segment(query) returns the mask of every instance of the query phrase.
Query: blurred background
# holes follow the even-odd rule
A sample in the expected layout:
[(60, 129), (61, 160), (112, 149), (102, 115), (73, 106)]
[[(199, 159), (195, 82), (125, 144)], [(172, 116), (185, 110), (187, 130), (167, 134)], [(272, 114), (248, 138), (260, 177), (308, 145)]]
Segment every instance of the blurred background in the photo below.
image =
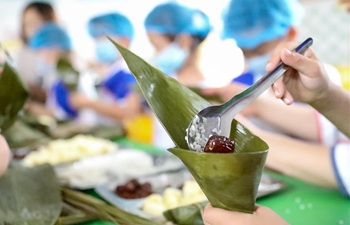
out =
[[(118, 11), (123, 13), (129, 17), (135, 27), (135, 39), (131, 48), (134, 52), (145, 58), (152, 56), (153, 50), (147, 38), (143, 22), (147, 14), (158, 4), (167, 1), (161, 0), (150, 0), (146, 1), (130, 0), (52, 0), (47, 2), (52, 4), (57, 12), (60, 23), (67, 29), (73, 41), (73, 49), (82, 57), (86, 59), (92, 59), (94, 56), (94, 49), (93, 40), (86, 31), (87, 22), (92, 17), (101, 13)], [(349, 50), (350, 36), (349, 13), (338, 4), (336, 0), (300, 0), (305, 10), (305, 15), (300, 27), (300, 34), (298, 39), (302, 40), (310, 36), (314, 38), (315, 42), (313, 47), (321, 58), (328, 63), (339, 66), (349, 65)], [(0, 40), (14, 55), (19, 48), (21, 44), (19, 37), (21, 12), (30, 0), (0, 0), (0, 13), (1, 17), (0, 28)], [(230, 1), (226, 0), (218, 0), (214, 1), (206, 0), (179, 0), (179, 2), (189, 6), (199, 8), (209, 16), (216, 32), (220, 32), (222, 26), (221, 15), (221, 11), (225, 5)]]

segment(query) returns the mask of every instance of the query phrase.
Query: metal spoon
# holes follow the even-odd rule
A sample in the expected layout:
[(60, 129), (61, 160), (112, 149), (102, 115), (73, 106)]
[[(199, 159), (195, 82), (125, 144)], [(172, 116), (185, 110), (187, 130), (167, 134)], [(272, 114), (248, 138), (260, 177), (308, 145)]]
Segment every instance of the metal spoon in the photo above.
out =
[[(196, 151), (203, 151), (208, 140), (211, 135), (220, 135), (229, 137), (230, 133), (231, 123), (234, 117), (257, 98), (282, 76), (289, 67), (284, 64), (281, 61), (276, 68), (271, 72), (267, 74), (251, 86), (241, 93), (235, 96), (225, 103), (221, 105), (211, 106), (206, 108), (201, 111), (194, 117), (189, 125), (186, 138), (189, 148), (190, 149)], [(293, 51), (303, 54), (313, 43), (313, 38), (308, 38)]]

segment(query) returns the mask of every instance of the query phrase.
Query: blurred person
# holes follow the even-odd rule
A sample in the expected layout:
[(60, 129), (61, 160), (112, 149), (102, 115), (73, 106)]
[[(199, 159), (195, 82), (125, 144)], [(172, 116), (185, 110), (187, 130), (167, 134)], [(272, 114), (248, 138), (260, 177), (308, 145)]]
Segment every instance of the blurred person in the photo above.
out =
[[(328, 118), (333, 123), (349, 138), (350, 136), (350, 128), (346, 122), (350, 120), (349, 107), (350, 109), (350, 98), (349, 93), (339, 86), (330, 81), (329, 76), (324, 68), (323, 64), (319, 61), (313, 51), (309, 49), (304, 56), (290, 51), (298, 44), (293, 42), (279, 44), (273, 52), (266, 69), (271, 72), (277, 65), (281, 61), (292, 68), (278, 81), (272, 86), (276, 97), (283, 100), (287, 105), (292, 104), (294, 98), (301, 102), (307, 103)], [(274, 158), (279, 159), (280, 163), (276, 165), (286, 173), (294, 173), (298, 171), (299, 175), (295, 175), (307, 179), (307, 176), (311, 176), (322, 182), (323, 185), (338, 187), (346, 197), (350, 198), (350, 188), (349, 171), (348, 166), (350, 162), (349, 140), (342, 142), (340, 134), (337, 144), (330, 149), (323, 146), (308, 144), (299, 141), (300, 148), (286, 152), (292, 142), (298, 142), (297, 140), (283, 138), (279, 141), (278, 136), (266, 133), (264, 136), (264, 131), (255, 130), (270, 145), (269, 158), (272, 153)], [(237, 225), (243, 224), (258, 225), (271, 224), (284, 225), (288, 223), (281, 218), (274, 212), (266, 207), (262, 206), (256, 206), (254, 213), (250, 214), (230, 211), (214, 208), (209, 203), (204, 211), (203, 216), (205, 224), (212, 225), (234, 224)], [(287, 160), (285, 156), (291, 157), (291, 160)], [(243, 117), (238, 120), (242, 119), (247, 126), (247, 124)]]
[(37, 62), (37, 58), (35, 52), (30, 48), (29, 44), (29, 40), (36, 32), (40, 28), (47, 22), (51, 22), (58, 21), (54, 10), (51, 4), (46, 2), (36, 2), (36, 1), (28, 4), (24, 9), (22, 13), (20, 37), (22, 38), (23, 45), (19, 52), (16, 60), (17, 68), (22, 79), (28, 87), (30, 94), (32, 98), (41, 102), (45, 102), (45, 93), (39, 83), (40, 83), (38, 76), (40, 76), (39, 72), (36, 65), (41, 62)]
[[(202, 72), (199, 67), (199, 47), (208, 35), (212, 28), (208, 17), (201, 11), (187, 7), (177, 3), (166, 3), (156, 6), (147, 16), (144, 23), (148, 37), (156, 52), (155, 56), (150, 63), (164, 73), (176, 79), (185, 86), (198, 87), (209, 86)], [(158, 120), (154, 116), (154, 123), (153, 144), (164, 149), (175, 146), (173, 142)]]
[(251, 72), (253, 79), (251, 79), (251, 83), (245, 83), (250, 85), (266, 74), (265, 66), (270, 55), (273, 50), (280, 42), (289, 41), (296, 39), (298, 33), (297, 26), (301, 21), (304, 13), (303, 8), (297, 0), (264, 0), (257, 2), (253, 0), (244, 1), (244, 2), (237, 0), (231, 0), (228, 6), (223, 11), (223, 28), (222, 35), (223, 39), (234, 39), (239, 47), (242, 49), (246, 62), (247, 72)]
[(175, 78), (181, 83), (188, 86), (200, 86), (205, 80), (205, 79), (198, 65), (199, 57), (199, 45), (205, 40), (211, 29), (209, 18), (201, 11), (184, 6), (177, 3), (167, 3), (156, 6), (147, 16), (144, 23), (147, 33), (149, 39), (156, 51), (156, 55), (152, 61), (152, 64), (157, 68), (166, 74)]
[(64, 57), (69, 58), (72, 60), (72, 56), (71, 52), (72, 48), (72, 43), (70, 38), (65, 30), (58, 25), (50, 22), (45, 24), (30, 38), (29, 43), (30, 48), (34, 50), (38, 59), (37, 70), (38, 74), (37, 81), (40, 86), (45, 90), (47, 90), (52, 86), (53, 82), (56, 78), (56, 65), (60, 57)]
[(40, 28), (36, 32), (28, 41), (29, 46), (34, 50), (38, 58), (37, 70), (39, 72), (37, 79), (38, 83), (46, 93), (48, 97), (45, 107), (45, 103), (29, 102), (26, 106), (29, 111), (36, 114), (47, 114), (53, 116), (58, 114), (58, 108), (54, 107), (53, 99), (57, 98), (58, 105), (62, 107), (68, 107), (63, 100), (64, 98), (63, 92), (59, 94), (57, 87), (60, 83), (57, 83), (58, 77), (56, 66), (61, 56), (71, 60), (72, 56), (71, 53), (72, 45), (71, 40), (67, 33), (61, 27), (54, 23), (50, 22), (45, 24)]
[(90, 35), (94, 38), (95, 44), (95, 52), (99, 65), (105, 68), (104, 73), (98, 75), (98, 79), (100, 84), (98, 90), (98, 98), (93, 99), (83, 94), (75, 94), (71, 96), (70, 101), (72, 107), (78, 110), (85, 109), (92, 110), (103, 116), (99, 118), (100, 122), (107, 125), (111, 123), (111, 119), (117, 121), (122, 121), (129, 118), (133, 118), (141, 112), (142, 106), (140, 96), (132, 90), (136, 84), (136, 80), (130, 72), (125, 62), (117, 49), (112, 42), (107, 39), (106, 35), (108, 35), (115, 41), (124, 47), (129, 49), (134, 36), (134, 29), (130, 19), (119, 13), (111, 13), (97, 16), (91, 19), (88, 24), (88, 30)]
[[(225, 93), (237, 94), (248, 87), (237, 83), (250, 85), (266, 74), (265, 68), (268, 60), (274, 48), (281, 42), (295, 40), (297, 36), (297, 24), (301, 21), (303, 13), (303, 9), (297, 0), (264, 0), (257, 2), (253, 0), (244, 1), (232, 0), (224, 12), (223, 21), (224, 25), (223, 38), (233, 38), (241, 49), (246, 59), (247, 68), (247, 72), (236, 79), (230, 86), (219, 89), (204, 90), (204, 95), (226, 95)], [(304, 104), (294, 104), (290, 108), (279, 102), (273, 101), (272, 94), (268, 92), (260, 97), (242, 112), (244, 116), (248, 117), (258, 126), (273, 132), (282, 133), (305, 140), (316, 142), (331, 146), (334, 141), (334, 135), (337, 131), (336, 127), (323, 116), (309, 106)], [(334, 83), (341, 85), (341, 77), (337, 69), (329, 65), (325, 64), (327, 72)], [(232, 89), (236, 92), (226, 92), (227, 89)], [(221, 96), (227, 99), (227, 96)], [(290, 119), (285, 120), (286, 117)]]

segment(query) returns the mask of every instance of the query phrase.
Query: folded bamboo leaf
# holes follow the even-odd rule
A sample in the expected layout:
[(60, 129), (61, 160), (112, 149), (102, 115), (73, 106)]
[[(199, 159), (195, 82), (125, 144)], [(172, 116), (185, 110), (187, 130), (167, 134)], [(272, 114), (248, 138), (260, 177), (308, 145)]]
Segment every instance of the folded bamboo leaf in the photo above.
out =
[(23, 107), (28, 96), (28, 94), (23, 84), (14, 68), (6, 61), (4, 65), (2, 73), (0, 71), (0, 133), (4, 131), (11, 126), (14, 121), (16, 120), (18, 113)]
[(208, 202), (201, 202), (201, 203), (184, 206), (172, 209), (164, 212), (163, 214), (165, 218), (169, 221), (173, 222), (174, 224), (181, 225), (190, 225), (188, 224), (195, 225), (204, 225), (204, 223), (202, 217), (202, 213), (205, 207)]
[(23, 225), (47, 225), (54, 224), (61, 212), (61, 203), (59, 183), (56, 178), (55, 173), (51, 166), (46, 165), (30, 168), (14, 167), (10, 168), (0, 179), (0, 190), (1, 195), (0, 200), (0, 224)]
[(18, 119), (11, 127), (6, 130), (3, 134), (7, 141), (11, 149), (26, 147), (32, 148), (36, 148), (43, 144), (51, 139), (49, 137), (40, 131), (32, 128), (25, 123), (20, 119)]
[(186, 130), (194, 115), (206, 107), (211, 106), (208, 102), (175, 80), (149, 65), (143, 60), (131, 52), (116, 43), (110, 39), (119, 50), (131, 71), (136, 78), (146, 100), (175, 143), (177, 147), (169, 150), (183, 161), (213, 206), (225, 209), (253, 213), (258, 186), (261, 178), (262, 169), (265, 162), (268, 149), (267, 144), (244, 127), (235, 120), (232, 121), (230, 138), (235, 141), (236, 147), (236, 153), (227, 154), (213, 153), (201, 153), (190, 151), (185, 140)]
[(266, 143), (256, 136), (251, 133), (235, 120), (232, 120), (230, 140), (235, 140), (235, 153), (224, 154), (216, 153), (200, 153), (177, 148), (170, 149), (168, 150), (181, 159), (193, 176), (207, 197), (209, 201), (213, 206), (228, 210), (240, 211), (249, 213), (253, 212), (259, 184), (264, 164), (266, 159), (268, 147)]
[[(176, 145), (178, 147), (187, 149), (187, 144), (184, 138), (185, 136), (185, 130), (196, 113), (197, 114), (203, 108), (210, 106), (210, 103), (203, 99), (198, 95), (179, 83), (174, 79), (162, 73), (162, 72), (151, 66), (142, 59), (110, 39), (119, 50), (123, 56), (130, 70), (136, 78), (140, 88), (149, 105), (159, 120), (165, 128)], [(171, 116), (175, 114), (177, 116)]]

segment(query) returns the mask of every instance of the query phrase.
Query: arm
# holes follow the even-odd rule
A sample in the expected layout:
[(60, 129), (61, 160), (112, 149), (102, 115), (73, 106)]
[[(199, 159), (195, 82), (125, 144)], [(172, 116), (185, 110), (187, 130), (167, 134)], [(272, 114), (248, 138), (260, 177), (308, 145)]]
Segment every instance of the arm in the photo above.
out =
[(336, 85), (330, 85), (332, 86), (327, 93), (328, 93), (324, 98), (314, 102), (311, 105), (328, 119), (342, 132), (347, 136), (350, 137), (350, 127), (349, 123), (350, 117), (350, 94), (344, 89)]
[(55, 117), (54, 113), (51, 109), (40, 103), (34, 102), (30, 102), (25, 105), (26, 110), (27, 110), (32, 113), (36, 115), (47, 115), (54, 118)]
[(327, 118), (341, 131), (350, 138), (350, 127), (347, 121), (350, 120), (350, 94), (342, 88), (334, 84), (330, 81), (322, 63), (317, 58), (312, 49), (308, 49), (304, 55), (290, 52), (290, 50), (298, 44), (294, 42), (287, 42), (279, 45), (274, 51), (265, 70), (270, 71), (276, 67), (279, 61), (283, 61), (287, 65), (291, 67), (279, 81), (272, 86), (276, 97), (282, 99), (287, 104), (292, 104), (294, 98), (300, 102), (304, 102), (309, 104), (321, 113)]
[(10, 157), (10, 150), (8, 145), (5, 139), (1, 134), (0, 137), (0, 178), (6, 171), (9, 163)]
[(332, 166), (331, 155), (331, 149), (325, 146), (302, 141), (285, 136), (265, 131), (258, 128), (244, 118), (238, 116), (237, 119), (255, 134), (265, 141), (266, 141), (269, 146), (269, 152), (266, 163), (266, 166), (282, 173), (317, 185), (326, 187), (337, 188), (337, 183)]
[(263, 206), (256, 206), (255, 210), (252, 214), (229, 211), (217, 208), (213, 208), (209, 203), (205, 208), (202, 216), (204, 221), (205, 225), (273, 225), (288, 225), (288, 223), (275, 213), (275, 212), (268, 208)]
[(288, 134), (293, 136), (314, 141), (318, 141), (318, 136), (317, 123), (315, 114), (316, 112), (310, 107), (306, 105), (295, 104), (291, 106), (287, 106), (282, 103), (269, 98), (269, 97), (262, 96), (252, 103), (255, 108), (254, 112), (254, 116), (262, 120), (267, 122), (275, 127)]
[(127, 96), (125, 105), (121, 106), (115, 103), (108, 103), (98, 100), (91, 100), (81, 94), (77, 93), (70, 96), (70, 101), (72, 106), (76, 109), (90, 108), (100, 114), (120, 121), (129, 118), (133, 117), (139, 113), (140, 113), (142, 105), (139, 96), (135, 94), (131, 94)]

